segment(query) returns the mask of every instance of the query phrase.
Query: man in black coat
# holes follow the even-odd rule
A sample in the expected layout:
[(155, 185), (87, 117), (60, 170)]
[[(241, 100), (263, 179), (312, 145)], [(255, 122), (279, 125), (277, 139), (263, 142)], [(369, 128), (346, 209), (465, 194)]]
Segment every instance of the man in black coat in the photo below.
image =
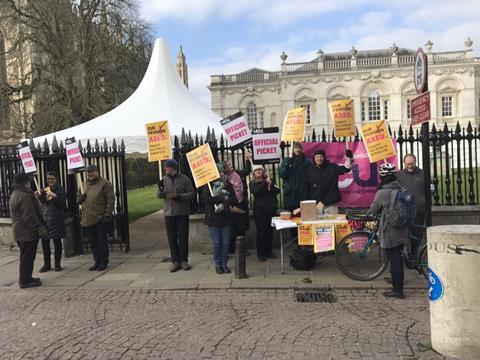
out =
[(346, 164), (342, 166), (332, 163), (326, 159), (326, 155), (325, 150), (320, 149), (315, 152), (313, 159), (314, 164), (307, 169), (304, 179), (304, 200), (315, 200), (319, 204), (325, 207), (324, 212), (334, 214), (338, 213), (338, 208), (337, 203), (341, 201), (341, 197), (338, 185), (338, 180), (339, 176), (349, 172), (353, 161), (353, 154), (350, 149), (346, 151), (346, 155), (347, 159)]

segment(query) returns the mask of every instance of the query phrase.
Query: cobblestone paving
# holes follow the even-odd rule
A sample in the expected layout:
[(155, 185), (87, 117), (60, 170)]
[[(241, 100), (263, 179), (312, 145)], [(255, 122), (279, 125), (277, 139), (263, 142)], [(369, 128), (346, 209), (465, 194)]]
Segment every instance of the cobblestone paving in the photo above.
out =
[(427, 297), (424, 291), (410, 291), (407, 300), (384, 299), (376, 290), (336, 290), (338, 300), (334, 303), (299, 303), (295, 301), (294, 290), (225, 290), (181, 291), (147, 290), (39, 289), (20, 290), (2, 287), (0, 291), (0, 359), (278, 359), (440, 359), (444, 358), (425, 347), (429, 340), (429, 318)]

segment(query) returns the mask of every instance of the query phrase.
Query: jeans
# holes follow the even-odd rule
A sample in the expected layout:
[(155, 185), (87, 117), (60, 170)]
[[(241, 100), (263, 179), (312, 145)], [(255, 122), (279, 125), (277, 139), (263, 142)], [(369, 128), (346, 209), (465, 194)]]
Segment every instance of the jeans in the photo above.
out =
[(19, 284), (24, 285), (28, 283), (32, 280), (32, 276), (34, 264), (34, 261), (36, 257), (37, 248), (38, 244), (38, 238), (36, 241), (22, 242), (17, 242), (20, 250), (19, 278)]
[(92, 253), (94, 259), (95, 265), (100, 266), (107, 266), (109, 261), (109, 250), (108, 246), (107, 233), (105, 227), (106, 225), (102, 224), (102, 222), (100, 222), (95, 225), (89, 227), (85, 227), (85, 231), (86, 235), (89, 240)]
[[(50, 239), (42, 239), (42, 245), (44, 261), (44, 265), (51, 266), (51, 256)], [(54, 247), (54, 256), (55, 266), (60, 266), (60, 263), (62, 255), (62, 240), (60, 239), (53, 239)]]
[(272, 254), (273, 234), (273, 227), (271, 226), (272, 218), (272, 214), (260, 211), (254, 211), (254, 218), (257, 231), (256, 243), (257, 253), (258, 258), (265, 258)]
[(212, 245), (212, 250), (214, 263), (216, 267), (223, 267), (227, 265), (229, 245), (230, 229), (230, 225), (220, 227), (214, 226), (208, 226), (208, 232), (211, 239)]
[(403, 246), (405, 245), (401, 245), (391, 248), (385, 249), (387, 256), (390, 262), (391, 270), (392, 277), (393, 291), (399, 294), (403, 294), (404, 278), (404, 270), (402, 254)]
[(188, 262), (188, 256), (189, 246), (188, 242), (189, 234), (189, 215), (183, 216), (165, 216), (165, 221), (168, 241), (172, 260), (172, 263), (177, 263)]

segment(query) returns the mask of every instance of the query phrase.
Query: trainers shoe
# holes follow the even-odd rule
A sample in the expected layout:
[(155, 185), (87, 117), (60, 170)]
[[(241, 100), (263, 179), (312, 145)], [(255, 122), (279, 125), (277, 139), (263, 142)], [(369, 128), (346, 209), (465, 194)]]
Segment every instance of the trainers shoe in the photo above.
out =
[(32, 278), (32, 280), (27, 283), (19, 285), (20, 289), (23, 289), (37, 287), (42, 285), (41, 281)]
[(46, 264), (44, 265), (40, 268), (39, 273), (43, 273), (47, 272), (51, 270), (51, 265), (46, 265)]
[(177, 272), (180, 268), (180, 264), (176, 262), (174, 263), (170, 266), (169, 271), (172, 273)]
[(98, 266), (99, 265), (95, 264), (88, 269), (89, 271), (93, 271), (97, 270)]
[(217, 274), (224, 274), (224, 270), (223, 267), (219, 266), (216, 266), (215, 269)]
[(190, 270), (191, 268), (191, 266), (187, 263), (189, 262), (182, 262), (181, 264), (181, 268), (186, 271)]
[(383, 296), (389, 298), (391, 298), (404, 299), (404, 295), (403, 293), (399, 293), (392, 290), (391, 290), (383, 293)]

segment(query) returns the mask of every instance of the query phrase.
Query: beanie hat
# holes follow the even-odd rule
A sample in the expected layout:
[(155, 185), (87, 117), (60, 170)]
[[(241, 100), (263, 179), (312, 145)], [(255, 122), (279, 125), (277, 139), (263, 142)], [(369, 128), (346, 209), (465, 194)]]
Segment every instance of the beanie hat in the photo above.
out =
[(261, 165), (254, 165), (252, 169), (253, 173), (254, 172), (257, 170), (263, 170), (261, 171), (265, 172), (265, 170), (263, 166)]
[(299, 142), (295, 141), (294, 143), (293, 141), (293, 149), (298, 148), (301, 150), (303, 150), (303, 146), (302, 146), (301, 142)]
[(179, 166), (178, 162), (174, 159), (170, 159), (166, 161), (164, 166), (165, 168), (168, 167), (172, 168), (178, 171), (179, 167)]
[(30, 176), (22, 172), (15, 174), (13, 180), (13, 187), (16, 188), (22, 187), (32, 180), (31, 179)]
[(316, 155), (320, 155), (324, 157), (326, 157), (326, 153), (324, 149), (319, 149), (315, 151), (314, 156), (315, 157)]

